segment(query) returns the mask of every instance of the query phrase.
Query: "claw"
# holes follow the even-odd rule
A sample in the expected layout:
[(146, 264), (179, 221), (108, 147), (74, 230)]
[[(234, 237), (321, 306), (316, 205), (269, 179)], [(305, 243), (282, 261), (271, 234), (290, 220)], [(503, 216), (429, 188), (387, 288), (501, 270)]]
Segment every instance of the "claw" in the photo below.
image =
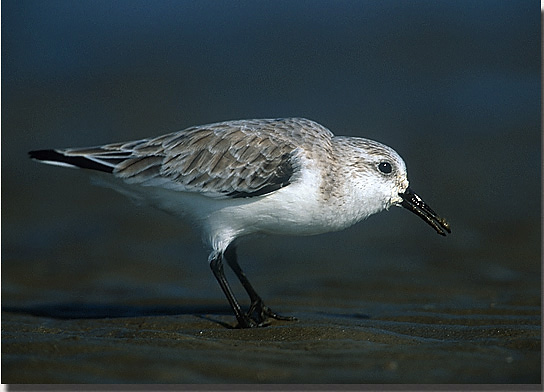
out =
[(276, 313), (274, 311), (264, 304), (264, 302), (259, 298), (252, 303), (246, 315), (251, 319), (257, 322), (257, 326), (264, 326), (269, 325), (267, 321), (270, 317), (277, 320), (288, 321), (293, 321), (297, 319), (295, 317), (287, 316), (283, 316)]

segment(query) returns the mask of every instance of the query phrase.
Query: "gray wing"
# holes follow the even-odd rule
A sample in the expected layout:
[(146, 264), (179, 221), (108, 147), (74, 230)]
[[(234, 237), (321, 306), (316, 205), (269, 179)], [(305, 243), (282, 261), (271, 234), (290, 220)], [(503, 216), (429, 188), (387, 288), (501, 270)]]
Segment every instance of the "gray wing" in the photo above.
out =
[[(299, 167), (299, 155), (305, 149), (300, 146), (311, 148), (330, 141), (332, 133), (318, 124), (306, 119), (281, 119), (277, 120), (244, 120), (219, 123), (189, 128), (182, 131), (154, 138), (125, 143), (110, 144), (96, 148), (58, 150), (54, 152), (65, 157), (63, 163), (99, 170), (107, 171), (129, 183), (145, 186), (157, 186), (179, 191), (196, 192), (214, 198), (259, 196), (272, 192), (290, 184)], [(82, 159), (92, 164), (81, 165)], [(74, 163), (77, 158), (81, 162)]]

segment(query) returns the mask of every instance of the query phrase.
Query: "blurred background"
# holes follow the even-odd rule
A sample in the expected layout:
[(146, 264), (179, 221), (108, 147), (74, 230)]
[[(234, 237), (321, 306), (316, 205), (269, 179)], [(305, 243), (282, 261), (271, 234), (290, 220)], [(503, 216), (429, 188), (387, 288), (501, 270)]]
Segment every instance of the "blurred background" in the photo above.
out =
[(405, 159), (412, 188), (435, 210), (450, 221), (453, 233), (445, 239), (408, 211), (394, 208), (342, 232), (306, 238), (271, 237), (251, 239), (239, 246), (241, 264), (264, 297), (274, 298), (287, 313), (323, 303), (340, 308), (348, 302), (365, 313), (363, 301), (439, 303), (468, 308), (483, 306), (540, 307), (541, 240), (540, 14), (535, 1), (426, 1), (324, 1), (135, 1), (17, 1), (2, 1), (2, 304), (13, 306), (72, 303), (125, 303), (176, 304), (203, 301), (220, 305), (227, 304), (208, 267), (198, 233), (164, 213), (136, 206), (111, 190), (92, 186), (86, 172), (42, 165), (29, 160), (26, 152), (33, 149), (86, 146), (158, 135), (196, 125), (232, 119), (299, 116), (313, 119), (340, 135), (364, 136), (391, 146)]

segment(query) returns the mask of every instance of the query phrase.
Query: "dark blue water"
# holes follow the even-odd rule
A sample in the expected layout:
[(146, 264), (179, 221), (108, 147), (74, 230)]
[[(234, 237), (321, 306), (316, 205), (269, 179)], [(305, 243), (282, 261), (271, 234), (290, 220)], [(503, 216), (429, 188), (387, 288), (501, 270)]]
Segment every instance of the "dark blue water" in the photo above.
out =
[[(342, 339), (325, 327), (342, 325), (383, 329), (389, 337), (396, 334), (390, 320), (405, 320), (404, 331), (418, 340), (432, 338), (447, 345), (451, 353), (440, 371), (427, 372), (435, 363), (407, 357), (411, 344), (394, 352), (397, 358), (382, 362), (398, 372), (395, 377), (341, 362), (326, 371), (326, 347), (319, 348), (319, 382), (413, 382), (426, 373), (425, 382), (454, 382), (461, 373), (465, 382), (535, 382), (540, 379), (541, 168), (540, 77), (540, 15), (535, 1), (316, 1), (259, 2), (155, 1), (3, 1), (2, 12), (2, 307), (8, 347), (3, 343), (3, 382), (100, 381), (92, 366), (79, 368), (67, 380), (55, 372), (56, 357), (46, 357), (37, 373), (17, 360), (49, 352), (47, 346), (25, 346), (18, 322), (39, 333), (41, 325), (67, 319), (54, 331), (73, 330), (83, 346), (101, 334), (95, 332), (101, 317), (121, 315), (151, 317), (155, 306), (161, 315), (191, 314), (197, 305), (228, 320), (217, 308), (226, 303), (210, 272), (197, 234), (163, 213), (137, 208), (112, 191), (91, 186), (82, 172), (39, 165), (27, 159), (26, 152), (33, 149), (93, 145), (157, 135), (194, 125), (239, 118), (302, 116), (321, 122), (335, 133), (364, 136), (392, 146), (406, 159), (411, 186), (441, 215), (449, 219), (454, 234), (443, 239), (413, 215), (396, 208), (342, 232), (307, 238), (258, 238), (240, 245), (240, 262), (261, 292), (281, 310), (310, 320), (307, 331), (329, 330), (335, 353), (343, 353)], [(308, 377), (291, 374), (292, 364), (271, 364), (284, 347), (253, 359), (276, 369), (269, 378), (235, 377), (235, 381), (308, 381), (316, 377), (310, 357), (302, 365)], [(232, 381), (199, 373), (193, 378), (163, 378), (158, 370), (143, 381)], [(479, 352), (498, 359), (495, 347), (505, 348), (501, 361), (472, 374), (467, 370), (480, 361)], [(116, 382), (142, 381), (136, 375), (108, 374)], [(386, 357), (391, 351), (380, 351), (381, 337), (369, 351)], [(422, 351), (444, 360), (432, 343)], [(81, 325), (85, 312), (94, 322)], [(348, 339), (373, 339), (356, 333)], [(130, 363), (130, 352), (117, 361)], [(194, 328), (207, 329), (206, 319)], [(438, 332), (444, 323), (456, 326)], [(508, 334), (496, 332), (508, 324)], [(253, 334), (246, 342), (259, 342)]]

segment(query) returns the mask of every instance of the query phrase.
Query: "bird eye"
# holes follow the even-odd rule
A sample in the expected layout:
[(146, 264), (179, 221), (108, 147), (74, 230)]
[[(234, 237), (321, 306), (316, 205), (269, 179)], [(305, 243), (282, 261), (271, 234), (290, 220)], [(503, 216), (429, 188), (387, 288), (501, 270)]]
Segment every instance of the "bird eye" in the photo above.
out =
[(387, 174), (391, 173), (392, 171), (392, 167), (390, 163), (388, 162), (380, 162), (378, 166), (378, 168), (382, 173)]

